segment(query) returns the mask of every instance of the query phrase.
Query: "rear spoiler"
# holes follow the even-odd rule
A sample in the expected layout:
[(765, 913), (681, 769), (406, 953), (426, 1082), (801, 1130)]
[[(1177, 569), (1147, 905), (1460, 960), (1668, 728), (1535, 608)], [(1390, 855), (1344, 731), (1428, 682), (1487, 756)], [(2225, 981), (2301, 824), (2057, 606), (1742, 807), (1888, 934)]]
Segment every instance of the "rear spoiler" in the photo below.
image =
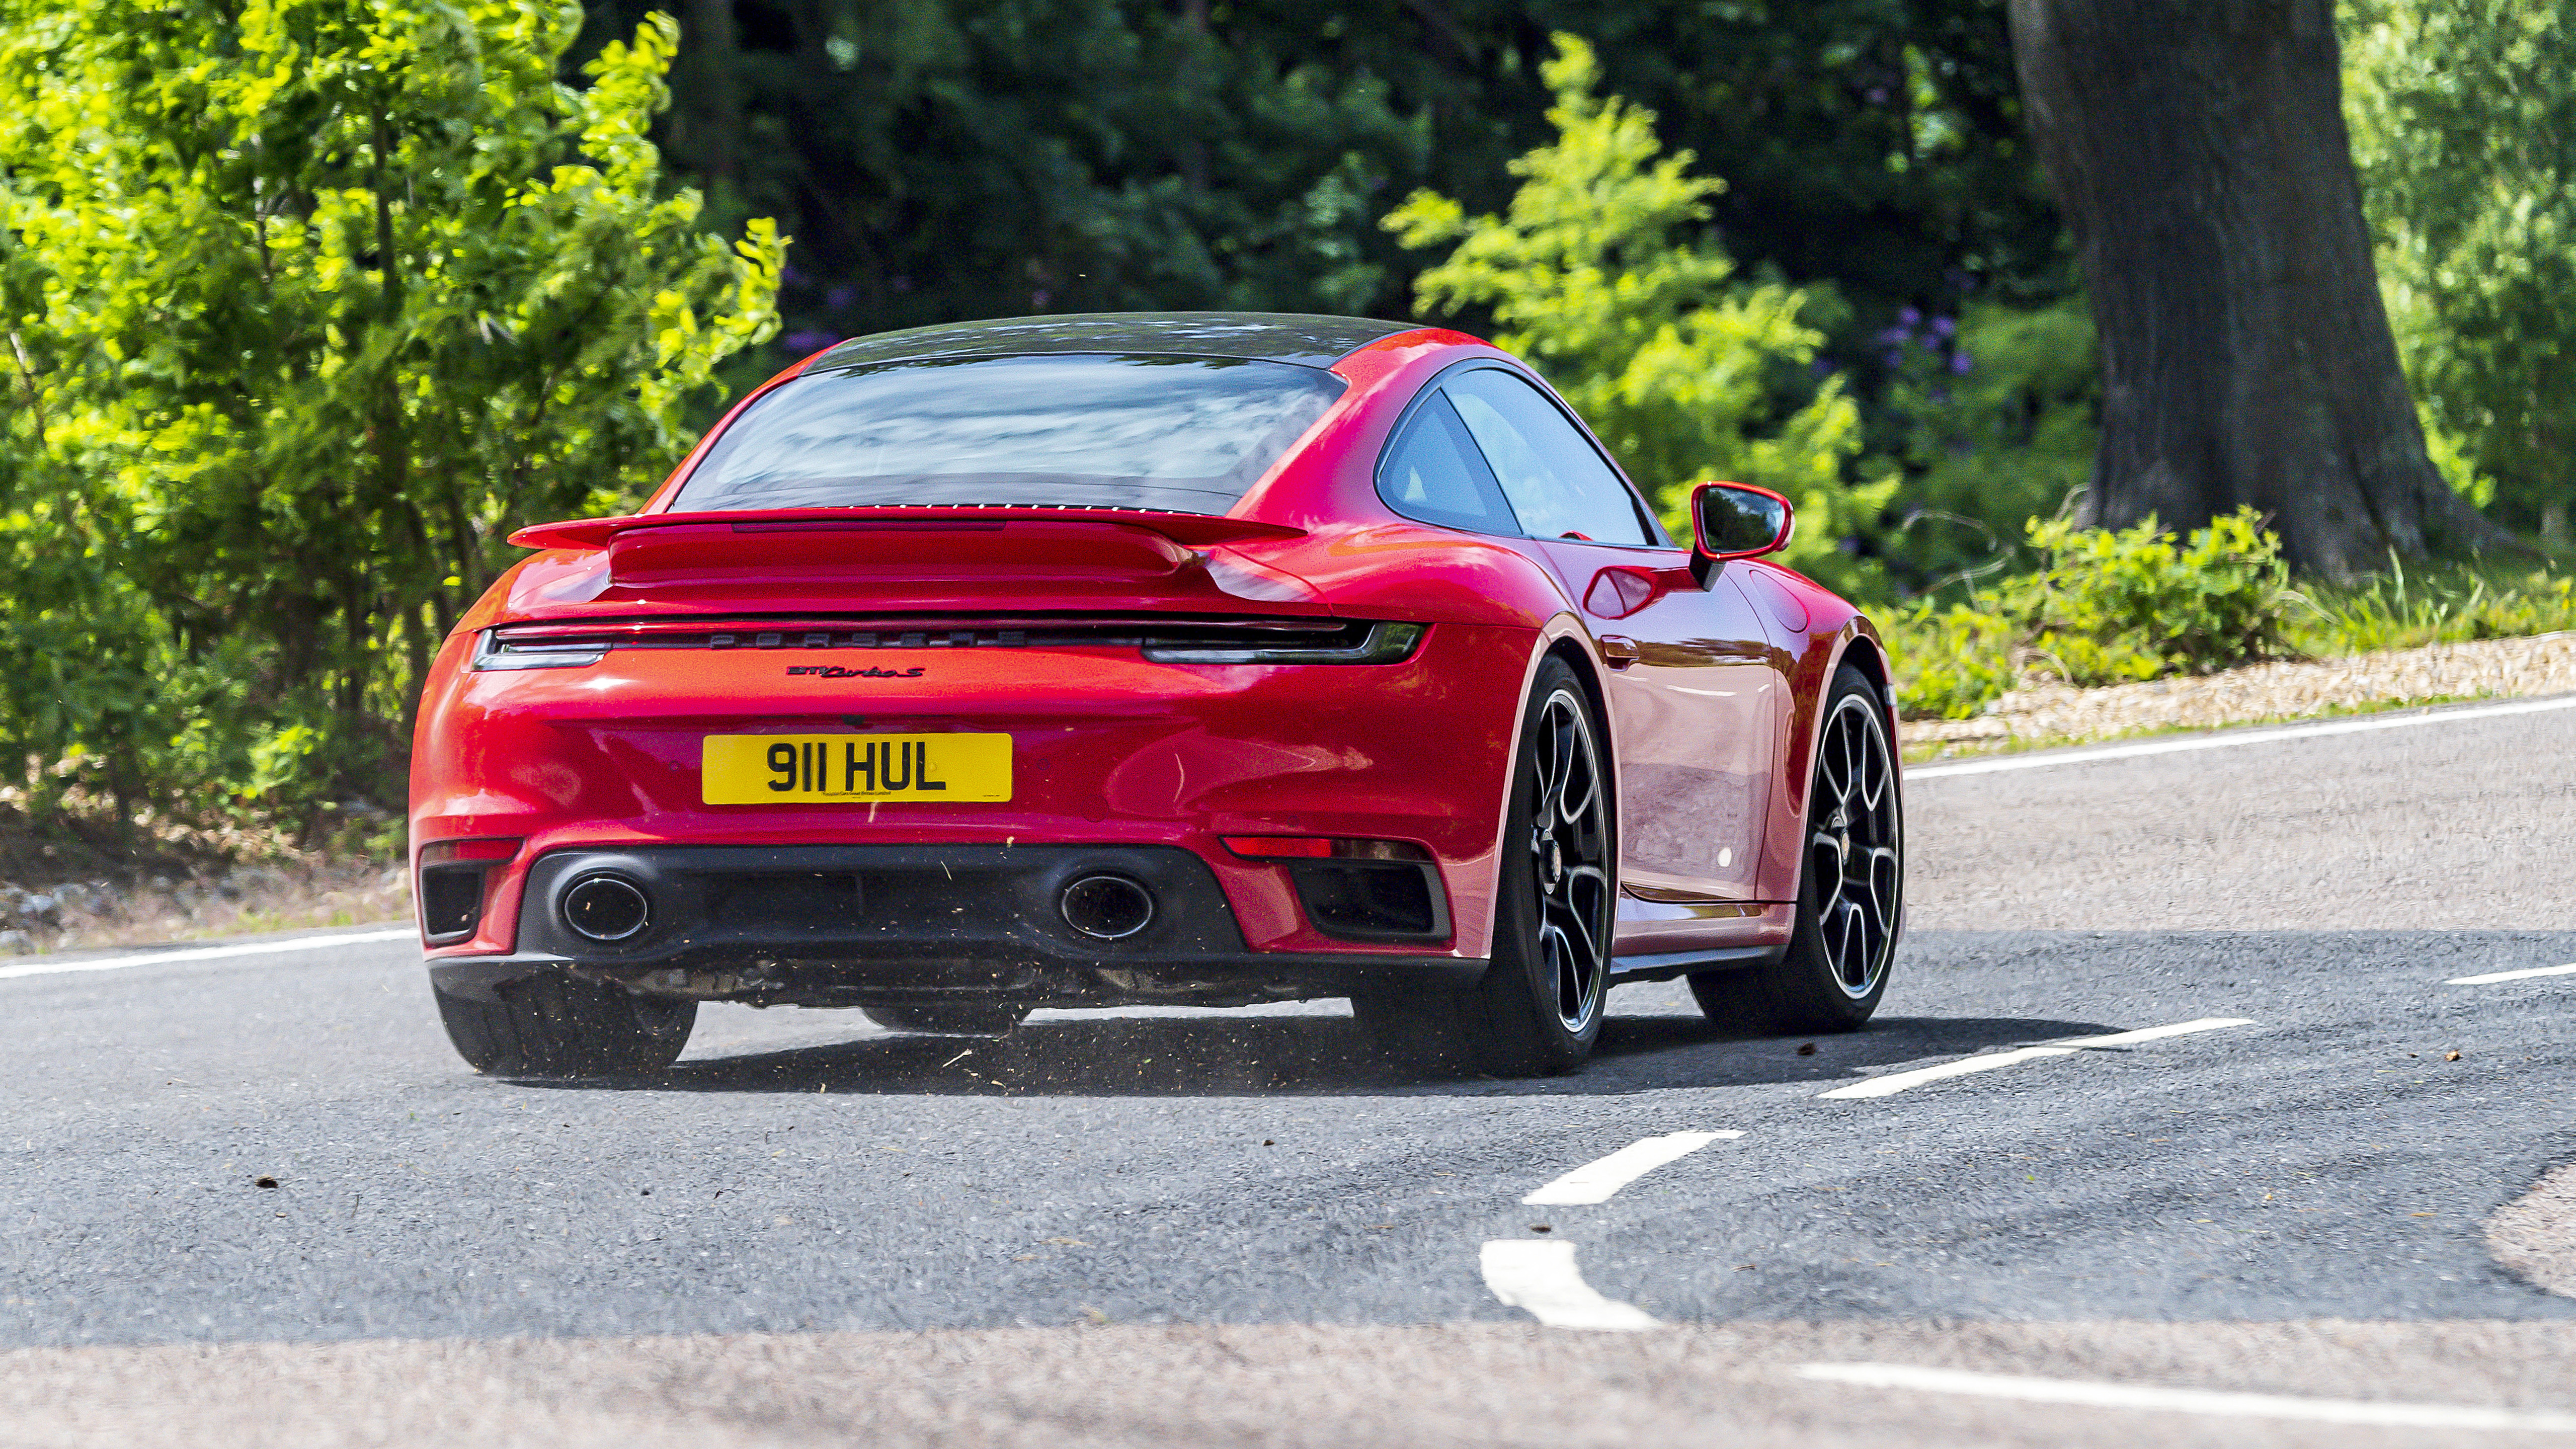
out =
[(660, 513), (562, 521), (523, 527), (509, 536), (509, 543), (531, 549), (601, 550), (628, 533), (679, 526), (729, 525), (735, 533), (917, 532), (954, 528), (969, 530), (1027, 523), (1089, 526), (1111, 525), (1147, 531), (1186, 547), (1302, 537), (1306, 530), (1286, 525), (1200, 514), (1090, 506), (952, 505), (944, 506), (874, 506)]

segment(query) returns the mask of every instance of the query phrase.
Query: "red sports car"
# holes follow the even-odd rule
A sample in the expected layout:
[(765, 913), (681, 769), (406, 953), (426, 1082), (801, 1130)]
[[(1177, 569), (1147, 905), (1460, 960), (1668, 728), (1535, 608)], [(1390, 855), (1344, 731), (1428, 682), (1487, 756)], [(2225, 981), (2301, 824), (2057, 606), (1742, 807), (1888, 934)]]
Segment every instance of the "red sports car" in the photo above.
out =
[(1038, 1006), (1229, 1005), (1346, 996), (1369, 1034), (1395, 1052), (1505, 1075), (1564, 1072), (1594, 1049), (1610, 984), (1684, 976), (1711, 1016), (1750, 1030), (1855, 1028), (1880, 1001), (1902, 920), (1902, 821), (1887, 661), (1876, 631), (1849, 603), (1762, 558), (1790, 538), (1789, 504), (1763, 489), (1707, 483), (1693, 497), (1694, 546), (1678, 547), (1579, 418), (1520, 361), (1465, 334), (1362, 320), (1277, 314), (1059, 316), (935, 327), (850, 340), (809, 358), (738, 403), (637, 515), (543, 524), (513, 536), (536, 553), (500, 579), (443, 645), (420, 709), (410, 813), (421, 930), (446, 1030), (474, 1068), (517, 1077), (650, 1072), (678, 1055), (701, 1000), (854, 1007), (895, 1030), (998, 1034)]

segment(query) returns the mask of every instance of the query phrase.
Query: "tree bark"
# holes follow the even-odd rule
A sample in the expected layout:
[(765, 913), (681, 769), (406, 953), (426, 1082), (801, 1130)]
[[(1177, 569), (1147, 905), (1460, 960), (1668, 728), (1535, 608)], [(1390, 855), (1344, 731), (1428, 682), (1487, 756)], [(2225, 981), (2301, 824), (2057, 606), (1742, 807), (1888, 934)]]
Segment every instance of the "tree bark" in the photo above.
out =
[(2268, 513), (2294, 566), (2343, 578), (2404, 558), (2512, 542), (2447, 488), (2430, 462), (2380, 297), (2344, 120), (2332, 0), (2009, 0), (2014, 47), (2030, 127), (2077, 245), (2101, 344), (2103, 433), (2083, 516), (2091, 523), (2126, 526), (2150, 515), (2184, 529), (2248, 503)]

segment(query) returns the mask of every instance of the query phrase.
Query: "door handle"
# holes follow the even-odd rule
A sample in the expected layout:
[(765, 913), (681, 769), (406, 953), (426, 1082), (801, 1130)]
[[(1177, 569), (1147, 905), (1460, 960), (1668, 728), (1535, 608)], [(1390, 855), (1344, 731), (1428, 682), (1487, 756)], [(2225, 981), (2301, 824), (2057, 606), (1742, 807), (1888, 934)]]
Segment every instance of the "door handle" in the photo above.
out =
[(1639, 646), (1633, 638), (1616, 635), (1597, 636), (1596, 644), (1605, 662), (1613, 669), (1625, 669), (1634, 664), (1639, 656)]

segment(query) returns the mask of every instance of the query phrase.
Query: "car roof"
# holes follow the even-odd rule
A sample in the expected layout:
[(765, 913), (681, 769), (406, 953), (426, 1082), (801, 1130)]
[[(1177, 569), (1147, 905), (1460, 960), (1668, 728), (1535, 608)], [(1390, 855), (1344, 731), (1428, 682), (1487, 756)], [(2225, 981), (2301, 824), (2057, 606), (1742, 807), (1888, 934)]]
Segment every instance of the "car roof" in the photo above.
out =
[(1415, 329), (1413, 324), (1321, 315), (1235, 312), (1137, 312), (1034, 316), (938, 325), (852, 338), (813, 359), (806, 371), (947, 356), (1069, 353), (1174, 354), (1262, 360), (1323, 367), (1374, 341)]

